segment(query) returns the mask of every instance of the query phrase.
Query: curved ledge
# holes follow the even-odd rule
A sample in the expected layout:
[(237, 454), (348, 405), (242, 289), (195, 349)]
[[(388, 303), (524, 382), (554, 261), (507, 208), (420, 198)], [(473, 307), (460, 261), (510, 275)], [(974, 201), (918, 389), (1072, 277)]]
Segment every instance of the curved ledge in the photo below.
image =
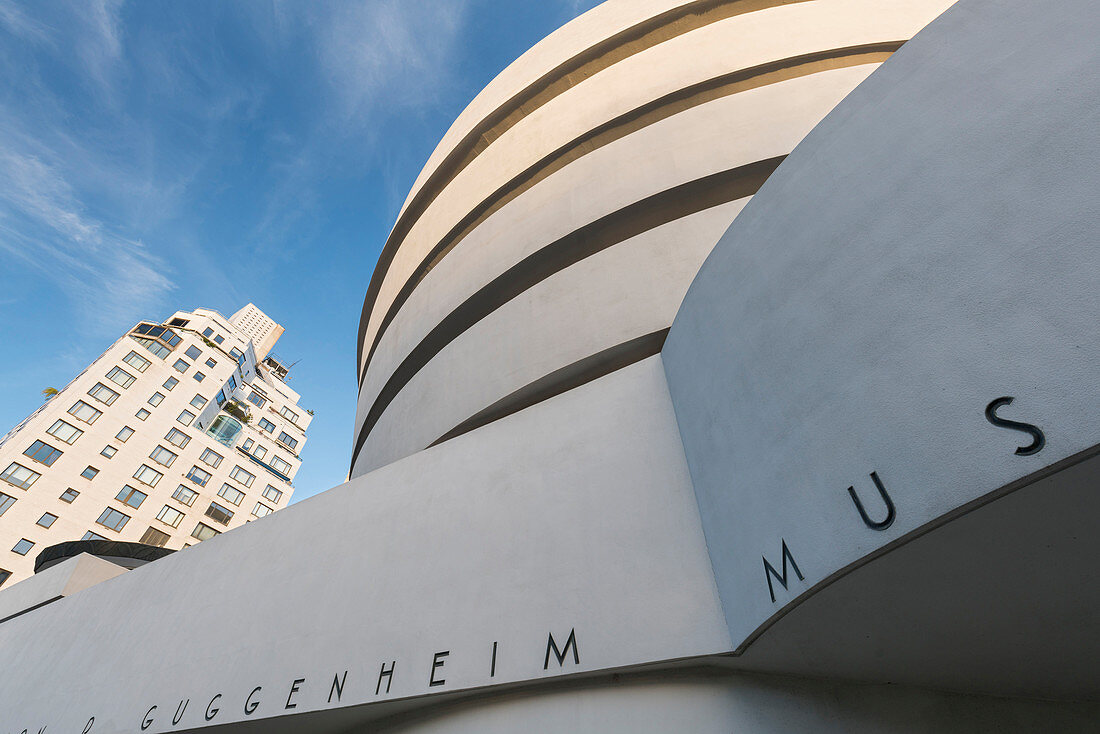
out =
[(36, 557), (34, 571), (37, 573), (68, 559), (84, 553), (107, 559), (123, 559), (139, 562), (132, 564), (119, 564), (135, 566), (157, 560), (175, 552), (171, 549), (139, 543), (108, 540), (67, 541), (45, 548)]

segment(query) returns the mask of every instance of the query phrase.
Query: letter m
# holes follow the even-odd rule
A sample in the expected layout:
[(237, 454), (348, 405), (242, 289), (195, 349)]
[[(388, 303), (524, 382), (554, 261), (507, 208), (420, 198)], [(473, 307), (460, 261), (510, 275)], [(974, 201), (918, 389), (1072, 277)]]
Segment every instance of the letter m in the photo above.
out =
[(782, 540), (782, 561), (781, 565), (782, 573), (777, 572), (764, 556), (762, 558), (771, 601), (774, 603), (776, 599), (772, 583), (773, 576), (786, 591), (788, 587), (788, 560), (799, 580), (805, 580), (797, 565), (784, 540)]
[(544, 670), (548, 669), (551, 652), (553, 653), (559, 663), (559, 667), (563, 667), (565, 659), (571, 648), (575, 665), (579, 665), (579, 657), (575, 634), (575, 629), (571, 629), (570, 635), (568, 637), (564, 649), (559, 650), (551, 632), (549, 635), (544, 664)]

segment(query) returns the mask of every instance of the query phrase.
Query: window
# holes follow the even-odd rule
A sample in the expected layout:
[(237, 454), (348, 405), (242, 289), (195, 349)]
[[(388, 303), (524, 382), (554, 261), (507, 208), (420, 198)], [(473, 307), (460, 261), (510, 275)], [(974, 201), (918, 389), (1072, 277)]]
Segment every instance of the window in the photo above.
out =
[(190, 320), (179, 318), (174, 318), (169, 322), (169, 326), (182, 327), (186, 327)]
[(252, 515), (257, 518), (266, 516), (272, 513), (273, 509), (259, 502), (257, 502), (252, 512)]
[(185, 355), (189, 358), (193, 360), (197, 360), (201, 355), (201, 349), (194, 345), (190, 345), (185, 351)]
[(12, 574), (11, 572), (0, 568), (0, 585), (1, 587)]
[(208, 448), (201, 453), (200, 460), (213, 468), (217, 468), (220, 464), (224, 457)]
[(156, 519), (171, 527), (176, 528), (184, 517), (183, 513), (168, 505), (164, 505), (159, 513), (157, 514)]
[(190, 402), (191, 406), (197, 409), (201, 409), (208, 402), (203, 396), (196, 394)]
[(174, 493), (173, 492), (172, 498), (180, 502), (186, 506), (191, 506), (197, 496), (197, 493), (184, 485), (180, 485)]
[(250, 487), (255, 479), (255, 475), (250, 473), (239, 466), (235, 466), (230, 474), (230, 478), (239, 482), (246, 487)]
[(271, 462), (272, 467), (281, 474), (288, 475), (292, 468), (292, 465), (277, 455), (272, 457)]
[(267, 485), (263, 492), (263, 497), (275, 503), (280, 503), (282, 496), (282, 492), (271, 485)]
[(242, 447), (244, 451), (250, 451), (255, 444), (255, 440), (249, 438), (244, 441)]
[(200, 541), (203, 541), (213, 537), (220, 533), (220, 532), (200, 522), (191, 534), (191, 536), (196, 538)]
[(67, 411), (72, 415), (79, 420), (87, 423), (92, 424), (102, 415), (101, 411), (86, 403), (79, 400)]
[(222, 486), (218, 493), (218, 495), (222, 497), (235, 506), (239, 506), (244, 497), (244, 493), (227, 483)]
[(190, 364), (182, 359), (178, 359), (173, 365), (173, 368), (180, 373), (184, 373), (189, 368)]
[(169, 377), (163, 384), (164, 389), (169, 391), (173, 390), (176, 385), (178, 385), (178, 379), (173, 377)]
[(116, 435), (116, 439), (124, 443), (133, 435), (134, 431), (133, 429), (125, 425)]
[(208, 358), (205, 362), (206, 366), (210, 368), (215, 368), (217, 363), (213, 358)]
[(259, 427), (265, 431), (273, 434), (275, 428), (275, 424), (267, 419), (262, 417), (259, 421)]
[(254, 454), (256, 458), (263, 459), (267, 452), (267, 448), (261, 445), (260, 445), (255, 448)]
[(121, 531), (125, 525), (131, 518), (131, 517), (115, 509), (108, 507), (101, 514), (96, 522), (99, 524), (116, 531)]
[(197, 371), (197, 372), (193, 374), (193, 377), (196, 381), (201, 382), (205, 377), (204, 373)]
[(134, 382), (136, 378), (129, 373), (116, 366), (109, 371), (106, 376), (107, 378), (124, 389), (129, 387)]
[(186, 426), (190, 425), (190, 423), (195, 419), (195, 415), (189, 411), (185, 410), (178, 415), (177, 421)]
[(285, 432), (281, 432), (278, 438), (279, 441), (292, 450), (295, 450), (298, 444), (298, 441)]
[(26, 456), (39, 463), (50, 466), (62, 455), (61, 451), (39, 440), (35, 440), (23, 453)]
[(87, 393), (97, 400), (109, 406), (119, 397), (119, 393), (112, 390), (101, 383), (97, 382)]
[(151, 405), (155, 407), (160, 405), (163, 401), (165, 397), (160, 391), (156, 392), (149, 398), (147, 402)]
[(46, 433), (54, 436), (65, 443), (72, 445), (83, 433), (83, 431), (74, 427), (68, 423), (62, 420), (57, 420)]
[(164, 547), (170, 539), (169, 535), (150, 526), (141, 537), (138, 542), (159, 547)]
[(280, 409), (280, 414), (285, 417), (296, 425), (299, 418), (299, 415), (285, 406)]
[(4, 493), (0, 492), (0, 517), (15, 503), (16, 499)]
[(81, 539), (82, 541), (95, 540), (106, 540), (107, 538), (91, 531), (87, 531)]
[(12, 549), (12, 551), (20, 555), (24, 556), (34, 547), (35, 543), (27, 539), (23, 538), (18, 541)]
[(135, 415), (138, 419), (143, 421), (147, 419), (151, 414), (146, 408), (140, 408)]
[(228, 525), (229, 521), (233, 518), (234, 513), (216, 502), (212, 502), (204, 514), (220, 524), (224, 525)]
[(223, 405), (227, 400), (226, 394), (225, 394), (224, 390), (219, 390), (216, 396), (216, 400), (219, 407)]
[(171, 444), (181, 449), (186, 447), (190, 440), (190, 436), (177, 429), (173, 428), (165, 435), (165, 440)]
[(85, 470), (82, 471), (81, 476), (89, 480), (93, 480), (100, 471), (96, 468), (91, 466), (87, 466)]
[(213, 336), (213, 332), (212, 328), (208, 327), (204, 329), (202, 333), (205, 337), (209, 338), (209, 337)]
[(123, 361), (131, 366), (139, 372), (143, 372), (151, 365), (151, 361), (131, 350), (128, 355), (122, 359)]
[(158, 445), (154, 449), (149, 456), (153, 461), (166, 467), (170, 467), (177, 457), (177, 454), (174, 453), (162, 446)]
[(230, 352), (230, 356), (239, 364), (243, 361), (244, 353), (240, 349), (236, 348), (232, 348)]
[(151, 487), (155, 487), (157, 483), (164, 475), (160, 473), (144, 464), (134, 473), (133, 477), (139, 481)]
[(1, 479), (25, 490), (30, 488), (41, 475), (17, 463), (13, 462), (0, 475)]
[(71, 488), (67, 488), (62, 494), (59, 498), (62, 501), (71, 504), (79, 496), (79, 492)]
[(58, 516), (47, 512), (40, 517), (36, 524), (44, 528), (49, 529), (58, 518)]
[(213, 339), (214, 342), (219, 345), (223, 343), (224, 341), (224, 337), (220, 335), (216, 335)]
[(212, 475), (196, 466), (193, 466), (186, 476), (186, 478), (194, 482), (200, 486), (205, 486), (206, 484), (212, 476)]
[(254, 390), (248, 395), (247, 400), (252, 403), (258, 407), (262, 408), (267, 403), (267, 399)]
[(117, 449), (111, 445), (107, 445), (101, 450), (100, 454), (107, 458), (112, 458), (117, 454)]
[(144, 500), (147, 498), (147, 494), (127, 485), (116, 495), (115, 499), (136, 509), (140, 507)]
[(230, 392), (236, 389), (237, 384), (235, 377), (231, 375), (227, 383), (227, 386)]

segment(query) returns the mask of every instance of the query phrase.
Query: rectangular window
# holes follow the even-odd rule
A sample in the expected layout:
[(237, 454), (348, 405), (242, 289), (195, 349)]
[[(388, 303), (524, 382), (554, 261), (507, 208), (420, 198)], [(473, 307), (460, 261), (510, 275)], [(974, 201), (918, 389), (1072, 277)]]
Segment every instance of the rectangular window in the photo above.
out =
[(0, 492), (0, 517), (15, 503), (16, 499), (13, 497), (4, 493)]
[(17, 463), (13, 462), (0, 475), (1, 479), (25, 490), (29, 489), (41, 475)]
[(81, 476), (86, 479), (90, 480), (94, 479), (99, 472), (97, 468), (91, 466), (87, 466), (85, 470), (82, 471)]
[(216, 335), (213, 339), (213, 340), (216, 344), (221, 345), (224, 341), (224, 337), (221, 335)]
[(79, 496), (79, 492), (71, 488), (67, 488), (62, 494), (59, 498), (62, 501), (71, 504)]
[(179, 318), (174, 318), (169, 322), (169, 326), (182, 327), (186, 327), (190, 320)]
[(220, 464), (224, 457), (208, 448), (202, 452), (199, 460), (216, 469)]
[(150, 526), (141, 537), (138, 542), (158, 547), (164, 547), (170, 539), (169, 535)]
[(299, 418), (299, 415), (285, 406), (280, 409), (280, 414), (285, 417), (296, 425)]
[(191, 406), (197, 409), (201, 409), (206, 405), (207, 401), (203, 396), (196, 394), (190, 402)]
[(213, 358), (207, 358), (209, 359), (205, 360), (205, 364), (210, 368), (215, 368), (217, 363)]
[(278, 440), (292, 450), (295, 450), (298, 444), (298, 441), (285, 432), (281, 432), (278, 438)]
[(177, 421), (186, 426), (189, 426), (194, 419), (196, 415), (190, 412), (191, 411), (183, 410), (177, 418)]
[(204, 514), (220, 524), (227, 525), (233, 517), (234, 513), (216, 502), (212, 502)]
[(134, 473), (133, 477), (142, 483), (146, 484), (151, 487), (155, 487), (157, 483), (164, 475), (160, 473), (144, 464)]
[(151, 361), (131, 350), (123, 359), (123, 361), (131, 366), (139, 372), (143, 372), (151, 365)]
[(262, 417), (259, 421), (259, 427), (263, 430), (269, 433), (273, 433), (275, 428), (275, 424), (267, 419)]
[(78, 400), (68, 411), (71, 415), (80, 420), (89, 424), (93, 424), (102, 414), (102, 412), (83, 401)]
[(176, 428), (171, 428), (165, 437), (165, 440), (178, 448), (182, 449), (186, 447), (190, 440), (189, 436)]
[(113, 458), (117, 454), (117, 450), (114, 446), (107, 445), (101, 450), (100, 454), (107, 458)]
[(155, 340), (141, 337), (132, 337), (134, 340), (156, 356), (162, 359), (168, 357), (171, 351), (169, 347)]
[(4, 584), (12, 574), (11, 572), (0, 568), (0, 587)]
[(87, 531), (81, 539), (82, 541), (93, 540), (106, 540), (107, 538), (91, 531)]
[(116, 531), (121, 531), (124, 527), (131, 517), (115, 509), (108, 507), (101, 514), (96, 522), (101, 525)]
[(47, 512), (40, 517), (36, 524), (47, 529), (49, 529), (58, 518), (58, 516)]
[(23, 538), (18, 541), (12, 549), (12, 551), (20, 555), (24, 556), (34, 547), (35, 543), (27, 539)]
[(164, 389), (169, 391), (173, 390), (175, 386), (179, 383), (178, 379), (173, 377), (169, 377), (163, 384)]
[(186, 476), (186, 478), (201, 486), (205, 486), (206, 484), (212, 476), (212, 475), (196, 466), (193, 466)]
[(230, 356), (239, 364), (240, 364), (244, 357), (244, 353), (237, 348), (232, 348), (230, 352)]
[(272, 513), (273, 509), (261, 503), (257, 502), (251, 514), (257, 518), (266, 516)]
[(247, 451), (251, 450), (255, 443), (254, 439), (249, 438), (244, 441), (242, 446), (243, 450)]
[(193, 360), (197, 360), (201, 355), (201, 349), (194, 345), (190, 345), (185, 351), (185, 355), (189, 358)]
[(176, 460), (177, 454), (174, 453), (162, 446), (158, 445), (154, 449), (149, 456), (154, 462), (166, 467), (171, 467), (172, 463)]
[(97, 382), (88, 392), (89, 395), (108, 406), (112, 405), (119, 396), (119, 393), (107, 387), (101, 383)]
[(288, 475), (292, 468), (291, 464), (277, 455), (272, 457), (271, 462), (272, 468), (284, 475)]
[(239, 466), (235, 466), (230, 474), (230, 478), (239, 482), (246, 487), (250, 487), (255, 479), (255, 475), (252, 474)]
[(128, 426), (124, 426), (116, 435), (116, 439), (124, 443), (134, 434), (134, 430)]
[(189, 368), (190, 364), (182, 359), (177, 359), (177, 361), (173, 364), (173, 368), (180, 373), (184, 373)]
[(261, 445), (260, 445), (255, 448), (254, 454), (256, 458), (263, 459), (267, 452), (267, 448)]
[(124, 389), (129, 387), (134, 382), (136, 378), (129, 373), (116, 366), (109, 371), (106, 376), (107, 378)]
[(82, 430), (76, 428), (63, 420), (57, 420), (46, 432), (64, 442), (71, 445), (83, 434)]
[(201, 541), (209, 539), (221, 533), (220, 532), (200, 522), (191, 534), (191, 536)]
[(174, 493), (173, 492), (172, 498), (187, 506), (191, 506), (197, 496), (197, 493), (184, 485), (180, 485)]
[(204, 373), (197, 371), (197, 372), (193, 374), (193, 378), (197, 381), (202, 382), (205, 377)]
[(216, 396), (216, 400), (219, 407), (223, 405), (227, 400), (226, 394), (225, 394), (224, 390), (219, 390)]
[(267, 485), (263, 492), (263, 497), (275, 503), (280, 503), (282, 496), (282, 492), (271, 485)]
[(252, 403), (258, 407), (262, 408), (267, 403), (267, 399), (254, 390), (248, 395), (247, 400)]
[(136, 509), (140, 507), (143, 502), (147, 497), (146, 494), (126, 484), (114, 499)]
[(61, 451), (39, 440), (35, 440), (23, 453), (27, 457), (46, 466), (50, 466), (62, 455)]
[(244, 493), (227, 483), (222, 486), (218, 493), (218, 495), (222, 497), (235, 506), (239, 506), (244, 497)]
[(162, 509), (157, 513), (156, 519), (171, 527), (176, 528), (184, 517), (183, 513), (168, 505), (164, 505)]
[(151, 405), (155, 407), (160, 405), (163, 401), (165, 397), (160, 391), (156, 392), (149, 398), (147, 402)]
[(147, 409), (141, 408), (136, 412), (135, 416), (140, 420), (144, 421), (152, 414)]
[(214, 332), (213, 332), (212, 328), (208, 327), (202, 331), (203, 336), (208, 337), (206, 338), (212, 337)]
[(230, 376), (227, 385), (229, 392), (231, 392), (236, 389), (237, 385), (236, 380), (234, 376)]

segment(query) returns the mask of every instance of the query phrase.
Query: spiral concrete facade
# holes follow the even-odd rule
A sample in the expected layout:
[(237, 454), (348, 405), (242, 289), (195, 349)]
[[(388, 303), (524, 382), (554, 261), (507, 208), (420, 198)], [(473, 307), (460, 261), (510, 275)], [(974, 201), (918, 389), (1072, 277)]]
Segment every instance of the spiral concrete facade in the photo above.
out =
[(826, 114), (900, 45), (952, 3), (948, 0), (611, 0), (560, 29), (513, 63), (477, 97), (449, 130), (415, 183), (383, 252), (365, 301), (360, 328), (360, 380), (352, 476), (357, 476), (629, 362), (656, 353), (689, 284), (722, 232), (777, 165)]

